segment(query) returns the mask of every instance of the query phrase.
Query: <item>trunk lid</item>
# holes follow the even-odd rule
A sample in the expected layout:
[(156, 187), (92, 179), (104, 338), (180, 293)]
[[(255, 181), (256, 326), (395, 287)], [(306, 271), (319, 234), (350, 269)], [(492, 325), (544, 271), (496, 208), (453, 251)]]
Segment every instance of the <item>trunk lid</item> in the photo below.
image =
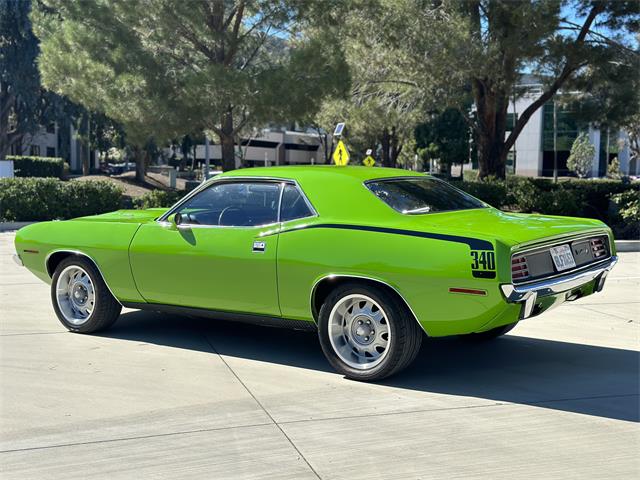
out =
[(517, 245), (531, 243), (541, 240), (560, 236), (586, 232), (593, 230), (602, 230), (607, 228), (605, 224), (598, 220), (592, 219), (530, 214), (508, 213), (492, 208), (484, 208), (422, 215), (415, 216), (411, 221), (414, 226), (426, 231), (448, 233), (489, 240), (498, 240), (511, 247)]

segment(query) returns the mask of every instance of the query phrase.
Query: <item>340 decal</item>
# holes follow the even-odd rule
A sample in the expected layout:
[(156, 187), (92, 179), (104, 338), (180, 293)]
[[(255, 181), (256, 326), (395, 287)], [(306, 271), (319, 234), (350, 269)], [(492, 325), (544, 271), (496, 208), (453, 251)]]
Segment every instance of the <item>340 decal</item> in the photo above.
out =
[(485, 251), (473, 250), (470, 252), (472, 259), (471, 268), (473, 276), (477, 278), (495, 278), (496, 274), (495, 269), (495, 255), (493, 251)]

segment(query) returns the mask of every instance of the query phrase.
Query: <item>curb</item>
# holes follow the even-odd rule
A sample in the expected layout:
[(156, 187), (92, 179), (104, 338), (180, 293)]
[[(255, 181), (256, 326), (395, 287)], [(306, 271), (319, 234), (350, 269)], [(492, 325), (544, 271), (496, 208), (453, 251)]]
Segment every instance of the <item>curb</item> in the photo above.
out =
[(615, 240), (616, 250), (619, 252), (640, 252), (640, 240)]
[(0, 222), (0, 232), (4, 232), (13, 231), (17, 230), (23, 227), (37, 222), (32, 221), (30, 222)]

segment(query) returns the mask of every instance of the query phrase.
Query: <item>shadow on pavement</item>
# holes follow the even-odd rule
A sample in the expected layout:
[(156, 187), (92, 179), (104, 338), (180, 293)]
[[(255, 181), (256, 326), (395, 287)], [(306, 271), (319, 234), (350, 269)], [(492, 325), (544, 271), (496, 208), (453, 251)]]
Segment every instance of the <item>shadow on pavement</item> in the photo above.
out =
[[(425, 339), (421, 352), (412, 366), (400, 374), (379, 384), (427, 392), (473, 397), (514, 403), (527, 404), (558, 410), (629, 421), (639, 421), (640, 354), (635, 351), (507, 335), (496, 340), (483, 343), (471, 343), (457, 338)], [(134, 311), (122, 315), (114, 327), (102, 336), (208, 352), (216, 350), (219, 354), (321, 371), (333, 371), (324, 357), (314, 333), (264, 327), (237, 323)]]

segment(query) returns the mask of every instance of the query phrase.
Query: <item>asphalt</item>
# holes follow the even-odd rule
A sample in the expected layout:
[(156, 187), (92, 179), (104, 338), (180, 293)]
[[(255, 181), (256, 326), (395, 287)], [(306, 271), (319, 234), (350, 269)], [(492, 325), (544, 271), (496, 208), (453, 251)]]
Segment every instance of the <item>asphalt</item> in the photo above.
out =
[(111, 330), (98, 336), (68, 334), (58, 322), (50, 305), (49, 287), (11, 261), (13, 233), (1, 233), (0, 242), (0, 479), (182, 478), (314, 479), (571, 478), (640, 478), (639, 384), (640, 253), (622, 253), (603, 293), (576, 301), (520, 324), (511, 334), (488, 344), (471, 344), (456, 338), (426, 340), (417, 360), (407, 372), (375, 385), (350, 381), (333, 372), (323, 357), (314, 334), (127, 310)]

